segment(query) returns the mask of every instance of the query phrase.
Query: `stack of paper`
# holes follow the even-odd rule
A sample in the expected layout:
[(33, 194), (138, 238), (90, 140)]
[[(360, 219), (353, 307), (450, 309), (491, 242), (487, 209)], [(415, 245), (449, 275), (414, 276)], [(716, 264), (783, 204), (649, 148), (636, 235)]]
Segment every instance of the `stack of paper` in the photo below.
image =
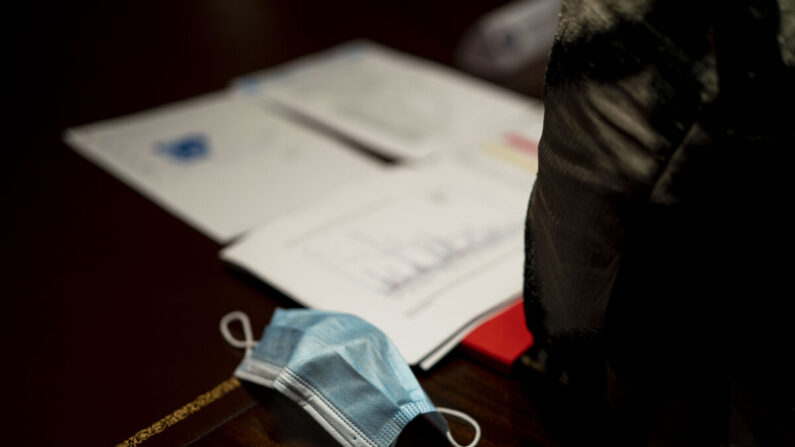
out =
[(375, 176), (383, 170), (380, 164), (340, 144), (226, 92), (219, 92), (127, 117), (71, 129), (66, 132), (65, 139), (74, 148), (218, 242), (224, 242), (272, 218), (316, 201), (332, 188)]
[[(352, 313), (369, 320), (391, 337), (410, 364), (431, 367), (478, 322), (517, 295), (521, 288), (525, 210), (537, 167), (537, 142), (542, 128), (541, 105), (429, 63), (368, 43), (356, 42), (233, 82), (229, 90), (132, 116), (68, 130), (65, 138), (76, 149), (221, 243), (243, 235), (221, 252), (225, 260), (238, 264), (307, 306)], [(386, 166), (317, 130), (336, 133), (387, 156), (415, 161), (410, 164)]]
[(480, 137), (493, 126), (529, 107), (527, 99), (510, 92), (427, 61), (400, 53), (367, 41), (354, 41), (325, 52), (303, 58), (277, 69), (244, 77), (234, 84), (244, 96), (275, 102), (326, 127), (343, 134), (384, 155), (398, 159), (417, 159), (436, 152), (453, 149), (461, 142)]
[(222, 257), (249, 270), (309, 307), (353, 313), (380, 327), (396, 344), (409, 363), (429, 367), (461, 339), (470, 324), (516, 296), (522, 288), (523, 234), (526, 206), (534, 176), (535, 136), (521, 129), (541, 120), (539, 112), (526, 114), (505, 123), (504, 128), (470, 146), (412, 169), (399, 170), (381, 178), (339, 191), (320, 203), (266, 224), (223, 251)]

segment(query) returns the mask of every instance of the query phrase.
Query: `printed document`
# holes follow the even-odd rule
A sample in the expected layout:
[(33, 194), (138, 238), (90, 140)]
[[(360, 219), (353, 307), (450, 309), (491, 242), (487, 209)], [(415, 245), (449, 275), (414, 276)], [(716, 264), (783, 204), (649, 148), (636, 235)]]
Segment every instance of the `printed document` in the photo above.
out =
[(323, 127), (342, 134), (377, 152), (394, 159), (417, 159), (438, 151), (451, 149), (480, 136), (494, 125), (526, 108), (528, 100), (518, 95), (451, 69), (365, 41), (354, 41), (318, 54), (308, 56), (275, 68), (241, 78), (234, 83), (237, 92), (251, 99), (277, 103)]
[(534, 180), (541, 112), (540, 108), (509, 120), (473, 146), (429, 160), (423, 165), (392, 171), (379, 178), (339, 190), (322, 201), (261, 226), (222, 251), (223, 258), (246, 269), (308, 307), (352, 313), (372, 322), (391, 338), (409, 363), (428, 368), (442, 356), (435, 351), (452, 347), (448, 340), (463, 336), (460, 332), (469, 324), (520, 294), (522, 281), (524, 220), (529, 194)]
[(218, 242), (223, 243), (266, 221), (319, 199), (327, 192), (360, 179), (375, 177), (383, 171), (382, 164), (346, 146), (278, 116), (266, 108), (254, 105), (227, 92), (218, 92), (130, 116), (66, 130), (65, 139), (76, 150)]

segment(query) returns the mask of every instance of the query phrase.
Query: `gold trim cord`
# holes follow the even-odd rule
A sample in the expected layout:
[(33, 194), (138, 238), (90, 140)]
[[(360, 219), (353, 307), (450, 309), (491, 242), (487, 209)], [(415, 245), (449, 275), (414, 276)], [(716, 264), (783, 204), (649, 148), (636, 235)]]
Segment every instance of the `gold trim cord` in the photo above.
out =
[(200, 395), (191, 402), (185, 405), (146, 428), (139, 431), (125, 441), (118, 444), (117, 447), (130, 447), (137, 446), (153, 436), (164, 431), (168, 428), (187, 418), (192, 414), (241, 386), (240, 382), (237, 378), (233, 377), (219, 384), (211, 390)]

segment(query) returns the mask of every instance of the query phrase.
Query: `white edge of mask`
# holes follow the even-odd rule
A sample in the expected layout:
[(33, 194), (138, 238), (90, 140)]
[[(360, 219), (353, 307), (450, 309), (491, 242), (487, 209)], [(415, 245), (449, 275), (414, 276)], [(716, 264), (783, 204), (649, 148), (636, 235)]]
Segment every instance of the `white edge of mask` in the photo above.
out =
[(257, 359), (248, 358), (239, 366), (234, 375), (239, 378), (277, 390), (298, 404), (318, 422), (331, 435), (342, 445), (346, 447), (380, 447), (372, 442), (319, 393), (310, 385), (301, 380), (295, 373), (288, 368), (272, 365)]

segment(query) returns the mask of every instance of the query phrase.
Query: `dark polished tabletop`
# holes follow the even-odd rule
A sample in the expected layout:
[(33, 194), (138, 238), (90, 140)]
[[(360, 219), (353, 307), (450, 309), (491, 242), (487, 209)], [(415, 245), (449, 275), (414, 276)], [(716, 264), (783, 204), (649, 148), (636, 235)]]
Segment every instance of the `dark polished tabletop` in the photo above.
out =
[[(251, 317), (255, 332), (260, 332), (277, 306), (293, 308), (296, 304), (265, 285), (224, 264), (218, 257), (220, 246), (68, 148), (60, 139), (64, 128), (131, 113), (226, 87), (230, 79), (356, 38), (364, 38), (449, 65), (464, 32), (478, 16), (503, 2), (491, 0), (477, 2), (400, 0), (293, 1), (289, 0), (68, 2), (24, 6), (4, 18), (4, 32), (11, 30), (10, 82), (5, 85), (11, 96), (1, 197), (2, 233), (10, 246), (3, 257), (2, 281), (3, 423), (4, 445), (114, 445), (127, 441), (131, 445), (334, 445), (334, 441), (295, 405), (277, 393), (242, 385), (230, 378), (243, 353), (228, 346), (217, 331), (220, 317), (232, 310), (242, 310)], [(527, 380), (500, 375), (456, 350), (430, 372), (416, 372), (420, 382), (436, 405), (464, 410), (481, 423), (484, 446), (555, 445), (539, 418), (538, 400)], [(433, 444), (440, 438), (417, 422), (402, 445)], [(526, 94), (541, 95), (542, 65), (529, 75)], [(469, 435), (467, 426), (452, 422), (453, 432), (465, 440)]]

